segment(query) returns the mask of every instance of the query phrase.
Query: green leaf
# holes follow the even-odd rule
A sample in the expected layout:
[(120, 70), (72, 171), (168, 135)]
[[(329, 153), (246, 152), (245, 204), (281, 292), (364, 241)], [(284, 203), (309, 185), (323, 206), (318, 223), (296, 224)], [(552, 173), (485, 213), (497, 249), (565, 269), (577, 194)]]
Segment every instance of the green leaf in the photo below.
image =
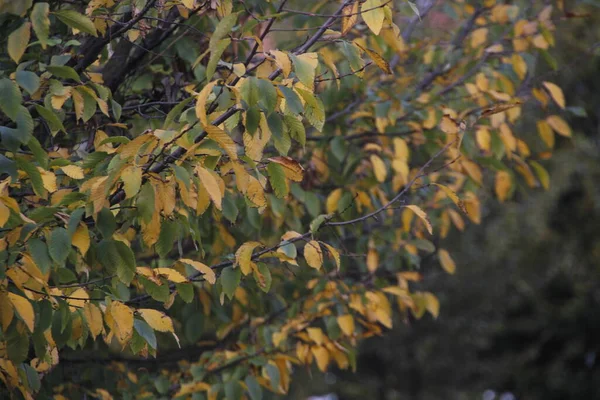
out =
[(212, 51), (218, 44), (218, 42), (230, 33), (235, 25), (237, 21), (238, 15), (240, 13), (231, 13), (223, 18), (218, 24), (214, 30), (209, 43), (209, 47)]
[(236, 221), (239, 211), (235, 202), (235, 198), (227, 191), (223, 199), (222, 206), (222, 212), (223, 216), (229, 220), (233, 225)]
[(156, 244), (156, 251), (160, 258), (165, 258), (173, 248), (173, 242), (177, 239), (178, 233), (178, 224), (174, 221), (167, 221), (162, 224), (158, 240)]
[(280, 384), (280, 374), (279, 370), (276, 365), (271, 364), (267, 364), (265, 368), (266, 368), (267, 374), (271, 383), (272, 388), (279, 388)]
[(250, 107), (246, 112), (246, 130), (253, 136), (256, 132), (258, 128), (260, 120), (261, 114), (260, 110), (256, 107)]
[(330, 215), (324, 214), (322, 214), (313, 219), (310, 224), (310, 230), (313, 235), (317, 232)]
[(294, 70), (299, 80), (308, 88), (312, 88), (314, 84), (315, 74), (315, 69), (311, 63), (301, 57), (296, 56), (290, 53), (289, 54), (294, 66)]
[(284, 96), (286, 103), (287, 110), (294, 115), (300, 115), (304, 110), (302, 103), (298, 95), (291, 89), (282, 85), (278, 87)]
[(190, 283), (176, 283), (176, 287), (178, 295), (180, 296), (183, 301), (187, 303), (191, 303), (193, 301), (194, 297), (194, 286)]
[(216, 70), (217, 64), (226, 48), (230, 45), (231, 41), (230, 39), (221, 39), (211, 50), (211, 54), (207, 65), (206, 74), (207, 79), (211, 79), (214, 74)]
[(256, 106), (260, 98), (260, 94), (258, 88), (258, 82), (257, 84), (258, 79), (254, 77), (247, 77), (241, 86), (240, 91), (242, 96), (242, 100), (246, 102), (249, 107), (253, 107)]
[(159, 285), (153, 282), (142, 276), (137, 277), (144, 287), (145, 291), (149, 295), (155, 300), (163, 303), (169, 300), (169, 287), (167, 284)]
[(65, 262), (71, 249), (71, 239), (66, 229), (58, 227), (54, 229), (49, 235), (47, 239), (49, 253), (51, 257), (55, 262), (61, 266), (64, 265)]
[(277, 92), (271, 81), (264, 79), (258, 79), (257, 83), (259, 95), (259, 106), (263, 111), (267, 116), (274, 111), (277, 105)]
[(0, 79), (0, 93), (2, 94), (0, 97), (0, 111), (1, 111), (12, 120), (16, 122), (17, 115), (19, 114), (19, 110), (22, 100), (20, 91), (16, 83), (7, 78), (2, 78), (4, 79)]
[(99, 212), (97, 220), (97, 227), (100, 231), (104, 239), (110, 239), (117, 228), (117, 223), (115, 218), (113, 214), (109, 209), (105, 207)]
[(250, 375), (248, 375), (245, 379), (245, 383), (248, 389), (248, 392), (250, 396), (251, 400), (262, 400), (263, 395), (262, 390), (262, 388), (254, 376)]
[(221, 284), (223, 291), (229, 299), (232, 299), (235, 291), (239, 285), (241, 278), (241, 272), (240, 268), (234, 268), (230, 266), (224, 269), (223, 270), (220, 277)]
[(116, 271), (117, 276), (124, 284), (129, 285), (135, 274), (136, 263), (134, 254), (130, 248), (123, 242), (114, 240), (108, 240), (104, 239), (98, 246), (97, 252), (100, 263), (105, 268), (110, 271)]
[(66, 133), (66, 131), (62, 122), (58, 117), (53, 111), (41, 106), (36, 104), (35, 108), (39, 115), (44, 118), (48, 124), (50, 128), (51, 133), (54, 135), (59, 131)]
[(46, 69), (55, 76), (60, 78), (67, 79), (71, 79), (77, 82), (81, 83), (81, 80), (77, 72), (73, 68), (66, 66), (47, 66)]
[(7, 335), (6, 339), (6, 354), (11, 361), (15, 364), (19, 364), (23, 362), (27, 357), (29, 349), (29, 336), (24, 334), (19, 334), (13, 326), (13, 330)]
[(306, 143), (306, 133), (304, 125), (301, 121), (294, 116), (290, 115), (283, 115), (284, 122), (288, 129), (289, 135), (291, 138), (295, 140), (304, 147)]
[(154, 213), (155, 207), (155, 195), (154, 190), (150, 183), (145, 183), (142, 187), (138, 195), (136, 204), (139, 216), (141, 217), (143, 221), (147, 223), (151, 221)]
[(89, 34), (97, 38), (97, 32), (95, 27), (92, 21), (87, 17), (75, 11), (71, 10), (61, 10), (53, 13), (58, 19), (67, 25), (78, 30)]
[(267, 167), (267, 171), (269, 176), (269, 180), (272, 186), (277, 197), (282, 198), (286, 197), (289, 193), (289, 187), (286, 179), (284, 170), (283, 166), (277, 163), (269, 163)]
[(30, 162), (23, 158), (19, 157), (15, 159), (17, 163), (17, 168), (22, 170), (29, 176), (34, 192), (40, 197), (45, 197), (46, 193), (40, 173), (38, 169)]
[(7, 50), (10, 57), (17, 65), (25, 52), (30, 39), (31, 31), (31, 23), (25, 22), (18, 28), (11, 33), (8, 38), (8, 46)]
[(157, 347), (157, 342), (154, 330), (144, 321), (139, 319), (134, 319), (134, 328), (137, 333), (147, 342), (149, 346), (156, 350)]
[(169, 112), (167, 116), (163, 125), (163, 129), (166, 130), (176, 127), (174, 123), (176, 118), (181, 115), (184, 109), (195, 97), (189, 97), (178, 104)]
[(39, 142), (35, 137), (31, 137), (27, 145), (33, 154), (35, 159), (42, 168), (46, 169), (48, 168), (49, 158), (48, 153), (41, 146)]
[(16, 81), (19, 85), (31, 95), (33, 95), (39, 89), (40, 85), (40, 79), (37, 74), (30, 71), (17, 71), (15, 75)]
[(258, 262), (257, 265), (257, 270), (254, 270), (254, 277), (259, 287), (263, 292), (268, 293), (271, 287), (272, 280), (271, 272), (266, 263)]
[(38, 238), (31, 238), (27, 243), (27, 248), (35, 263), (42, 273), (45, 274), (50, 271), (51, 266), (52, 262), (49, 255), (47, 245), (43, 241)]
[(28, 364), (24, 363), (23, 362), (22, 367), (25, 371), (25, 373), (27, 380), (27, 385), (30, 391), (36, 392), (40, 389), (41, 385), (41, 383), (39, 375), (37, 371)]
[(31, 13), (30, 18), (31, 18), (34, 31), (43, 49), (45, 49), (49, 42), (50, 22), (48, 17), (49, 13), (49, 4), (44, 2), (40, 2), (35, 4)]
[(111, 106), (112, 112), (114, 117), (117, 122), (120, 120), (122, 113), (122, 106), (117, 102), (111, 99)]

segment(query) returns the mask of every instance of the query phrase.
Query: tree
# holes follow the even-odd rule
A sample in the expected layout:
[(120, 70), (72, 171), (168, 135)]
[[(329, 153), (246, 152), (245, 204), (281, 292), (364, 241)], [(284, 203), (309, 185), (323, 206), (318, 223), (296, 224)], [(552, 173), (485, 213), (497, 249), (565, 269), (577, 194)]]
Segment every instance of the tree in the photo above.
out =
[[(492, 193), (505, 202), (521, 187), (549, 187), (549, 178), (543, 164), (553, 149), (556, 135), (570, 137), (571, 130), (562, 115), (567, 109), (561, 88), (537, 72), (540, 62), (557, 68), (551, 54), (556, 21), (573, 16), (558, 0), (555, 7), (542, 2), (504, 2), (346, 0), (333, 2), (197, 0), (145, 1), (0, 2), (0, 31), (4, 36), (0, 83), (0, 280), (0, 377), (13, 395), (24, 397), (134, 396), (260, 398), (265, 391), (286, 394), (293, 369), (305, 366), (354, 368), (356, 343), (392, 327), (394, 308), (402, 319), (439, 314), (439, 302), (434, 294), (416, 289), (422, 259), (437, 259), (444, 270), (453, 274), (456, 265), (439, 240), (471, 223), (481, 223), (483, 202)], [(519, 124), (524, 112), (538, 119), (536, 128)]]

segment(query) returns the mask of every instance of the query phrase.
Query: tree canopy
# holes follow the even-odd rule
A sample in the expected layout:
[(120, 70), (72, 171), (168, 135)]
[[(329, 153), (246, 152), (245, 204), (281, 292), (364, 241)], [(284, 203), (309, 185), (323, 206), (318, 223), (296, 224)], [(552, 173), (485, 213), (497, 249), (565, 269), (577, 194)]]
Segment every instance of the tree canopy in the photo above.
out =
[(575, 15), (560, 1), (421, 1), (355, 0), (301, 2), (296, 0), (174, 0), (0, 1), (0, 310), (0, 379), (14, 397), (31, 398), (205, 398), (256, 398), (287, 392), (294, 368), (356, 368), (355, 348), (362, 338), (383, 334), (396, 322), (440, 313), (440, 304), (434, 293), (419, 290), (421, 260), (438, 259), (441, 269), (451, 275), (457, 267), (442, 241), (485, 217), (485, 203), (493, 196), (503, 203), (521, 189), (549, 188), (549, 177), (543, 162), (551, 156), (556, 141), (572, 135), (565, 115), (581, 111), (567, 106), (563, 92), (552, 78), (558, 67), (552, 53), (557, 26)]

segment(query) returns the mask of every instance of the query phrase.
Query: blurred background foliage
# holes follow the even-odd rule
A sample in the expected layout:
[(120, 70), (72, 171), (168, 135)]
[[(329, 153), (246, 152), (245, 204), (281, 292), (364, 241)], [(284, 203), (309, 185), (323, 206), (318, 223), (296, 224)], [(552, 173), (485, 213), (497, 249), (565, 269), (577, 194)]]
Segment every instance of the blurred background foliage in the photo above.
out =
[[(441, 311), (437, 321), (429, 317), (419, 321), (396, 321), (393, 332), (367, 341), (361, 346), (357, 373), (334, 371), (325, 375), (299, 370), (292, 389), (292, 398), (331, 394), (329, 398), (350, 399), (397, 399), (426, 400), (449, 399), (600, 399), (600, 74), (600, 2), (593, 0), (570, 5), (578, 18), (565, 18), (561, 23), (555, 55), (559, 70), (540, 64), (541, 74), (552, 78), (564, 89), (568, 105), (582, 108), (568, 120), (576, 133), (575, 139), (558, 142), (556, 155), (548, 164), (551, 175), (551, 189), (546, 192), (522, 192), (501, 208), (490, 195), (484, 206), (484, 225), (470, 225), (462, 235), (450, 235), (443, 246), (449, 249), (457, 263), (457, 273), (450, 278), (442, 272), (436, 262), (424, 263), (422, 288), (440, 295)], [(531, 116), (530, 127), (535, 130), (535, 119)]]

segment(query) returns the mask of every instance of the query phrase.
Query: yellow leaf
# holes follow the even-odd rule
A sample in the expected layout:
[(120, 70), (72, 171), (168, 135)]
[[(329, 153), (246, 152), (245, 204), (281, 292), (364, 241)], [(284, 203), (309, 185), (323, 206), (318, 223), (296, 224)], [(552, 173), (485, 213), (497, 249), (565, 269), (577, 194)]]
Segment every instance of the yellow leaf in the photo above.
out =
[(338, 208), (338, 204), (343, 192), (341, 188), (337, 188), (339, 189), (336, 189), (330, 193), (326, 200), (326, 210), (328, 214), (333, 214)]
[(270, 53), (275, 59), (277, 65), (282, 71), (285, 78), (288, 77), (292, 70), (292, 64), (290, 59), (287, 53), (281, 51), (275, 50), (271, 50)]
[(368, 250), (367, 255), (366, 262), (368, 271), (372, 273), (376, 271), (379, 265), (379, 256), (375, 248), (370, 246)]
[(324, 335), (321, 329), (316, 327), (310, 327), (305, 331), (307, 331), (309, 338), (318, 345), (322, 345), (324, 342)]
[(430, 234), (433, 234), (433, 231), (432, 226), (426, 213), (419, 207), (415, 205), (407, 205), (409, 206), (404, 206), (414, 212), (418, 217), (422, 219), (422, 220), (425, 224), (427, 229)]
[(340, 255), (337, 249), (336, 249), (330, 245), (325, 243), (322, 243), (326, 248), (334, 260), (335, 261), (338, 272), (341, 266), (341, 262)]
[(438, 254), (439, 260), (442, 267), (446, 272), (450, 274), (454, 274), (455, 273), (456, 267), (455, 263), (446, 249), (439, 249)]
[(259, 208), (266, 207), (267, 201), (265, 196), (263, 187), (258, 180), (254, 177), (249, 175), (248, 178), (248, 183), (246, 195), (251, 202)]
[(82, 168), (76, 165), (69, 165), (61, 167), (61, 169), (65, 174), (66, 175), (73, 179), (84, 179), (85, 176)]
[(86, 254), (90, 246), (90, 238), (88, 229), (85, 224), (80, 224), (73, 235), (72, 239), (72, 243), (75, 247), (79, 249), (82, 255)]
[(296, 182), (302, 182), (304, 175), (304, 169), (300, 163), (293, 159), (289, 157), (281, 156), (276, 157), (272, 157), (267, 159), (270, 161), (276, 163), (282, 166), (284, 171), (285, 176), (289, 179)]
[(222, 210), (222, 194), (217, 181), (213, 175), (206, 169), (198, 165), (195, 170), (202, 184), (205, 188), (209, 195), (209, 196), (219, 210)]
[(555, 140), (555, 136), (554, 132), (552, 128), (547, 121), (543, 120), (539, 120), (537, 123), (537, 129), (540, 136), (548, 148), (554, 148)]
[(513, 55), (511, 60), (513, 69), (517, 76), (522, 80), (524, 79), (527, 73), (527, 68), (528, 70), (527, 64), (525, 61), (519, 54), (515, 53)]
[(337, 322), (339, 326), (343, 333), (347, 336), (352, 336), (354, 332), (355, 329), (354, 318), (349, 314), (341, 316), (337, 316)]
[(466, 209), (464, 203), (459, 197), (456, 193), (446, 186), (436, 183), (432, 184), (440, 188), (445, 193), (447, 197), (451, 199), (459, 209), (465, 213), (466, 213)]
[(323, 372), (325, 372), (329, 363), (330, 358), (329, 357), (329, 353), (325, 347), (319, 346), (314, 346), (310, 349), (315, 358), (318, 368)]
[(305, 245), (304, 250), (304, 256), (309, 266), (316, 269), (320, 269), (323, 263), (323, 255), (322, 250), (318, 242), (314, 240), (312, 240)]
[(387, 171), (386, 166), (382, 159), (378, 156), (374, 154), (370, 156), (370, 160), (373, 166), (374, 172), (376, 179), (380, 182), (384, 182), (387, 176)]
[(342, 36), (346, 35), (354, 26), (358, 19), (359, 4), (359, 0), (355, 0), (353, 4), (345, 6), (342, 12), (343, 17), (342, 18)]
[(110, 308), (110, 314), (113, 323), (112, 327), (114, 335), (123, 347), (132, 338), (133, 332), (134, 317), (132, 309), (131, 309), (123, 303), (118, 301), (112, 301)]
[(356, 43), (359, 48), (360, 48), (367, 53), (372, 60), (381, 70), (387, 74), (391, 74), (393, 73), (388, 62), (380, 55), (374, 51), (360, 45), (360, 44)]
[(0, 324), (2, 328), (3, 332), (5, 332), (10, 324), (14, 316), (14, 311), (12, 306), (9, 300), (6, 292), (0, 292)]
[(8, 220), (10, 216), (10, 210), (0, 199), (0, 228), (4, 226)]
[(480, 28), (473, 31), (471, 38), (471, 45), (474, 49), (484, 44), (487, 40), (488, 29), (486, 28)]
[(188, 259), (181, 259), (178, 261), (191, 266), (199, 272), (203, 274), (204, 279), (211, 284), (214, 284), (216, 281), (216, 277), (215, 273), (211, 268), (204, 264), (200, 262), (194, 260)]
[(365, 22), (369, 28), (375, 35), (379, 35), (382, 28), (385, 17), (385, 13), (383, 9), (383, 0), (366, 0), (362, 5), (361, 10), (361, 14)]
[(190, 383), (186, 383), (182, 384), (180, 390), (173, 397), (176, 398), (202, 391), (209, 391), (211, 387), (209, 384), (202, 382), (192, 382)]
[(35, 316), (33, 308), (29, 300), (25, 298), (10, 292), (7, 293), (8, 298), (14, 309), (19, 316), (28, 327), (29, 331), (33, 333), (35, 324)]
[(263, 245), (259, 242), (247, 242), (240, 246), (237, 251), (235, 255), (236, 259), (235, 265), (239, 265), (241, 270), (244, 275), (247, 275), (252, 272), (252, 255), (255, 248)]
[(8, 38), (8, 46), (7, 50), (10, 57), (14, 62), (18, 64), (21, 58), (25, 52), (30, 39), (31, 33), (31, 22), (25, 22), (18, 28), (11, 33)]
[(564, 109), (566, 105), (564, 94), (561, 88), (557, 85), (551, 82), (544, 81), (543, 84), (550, 94), (552, 98), (560, 108)]
[(498, 198), (500, 202), (504, 202), (508, 197), (508, 195), (512, 187), (512, 179), (510, 174), (506, 171), (497, 171), (495, 179), (495, 191)]
[(491, 136), (489, 130), (486, 126), (480, 126), (476, 132), (476, 140), (478, 145), (482, 150), (489, 151), (491, 150)]
[(532, 166), (535, 171), (542, 186), (545, 190), (548, 190), (550, 185), (550, 178), (548, 172), (542, 165), (535, 161), (530, 161), (530, 165)]
[(559, 134), (566, 137), (571, 137), (572, 135), (571, 129), (565, 120), (560, 117), (556, 115), (552, 115), (546, 118), (547, 123), (551, 126), (554, 131)]
[(85, 289), (80, 288), (69, 294), (66, 300), (69, 305), (70, 312), (74, 312), (78, 310), (83, 308), (88, 301), (89, 303), (89, 295)]
[(39, 167), (37, 168), (40, 172), (43, 183), (44, 188), (49, 192), (52, 193), (56, 191), (57, 191), (57, 185), (56, 178), (55, 174), (50, 171), (47, 171)]
[(201, 122), (203, 127), (205, 128), (209, 125), (207, 116), (206, 111), (206, 106), (209, 95), (211, 94), (214, 87), (217, 83), (217, 81), (214, 81), (207, 84), (201, 91), (197, 96), (196, 105), (195, 109), (197, 117), (199, 118)]
[(168, 280), (175, 283), (182, 283), (187, 282), (187, 279), (180, 273), (176, 270), (171, 268), (161, 267), (153, 269), (154, 273), (163, 276)]
[(444, 133), (449, 134), (456, 134), (460, 132), (461, 131), (459, 123), (448, 115), (444, 115), (440, 123), (440, 128)]
[(429, 292), (424, 293), (425, 306), (426, 308), (434, 318), (438, 318), (440, 305), (438, 298), (430, 292)]
[(153, 329), (160, 332), (174, 332), (173, 322), (166, 314), (160, 311), (152, 309), (138, 309), (137, 311), (148, 324)]
[(130, 165), (123, 170), (121, 174), (121, 179), (124, 185), (123, 188), (126, 195), (126, 199), (132, 198), (139, 192), (142, 182), (142, 169), (134, 165)]
[(228, 155), (232, 160), (237, 160), (238, 157), (237, 152), (237, 146), (231, 137), (223, 130), (217, 127), (212, 125), (208, 125), (205, 129), (209, 138), (215, 141)]
[(104, 331), (104, 328), (102, 314), (100, 310), (97, 306), (89, 302), (84, 305), (83, 313), (90, 331), (94, 339)]

